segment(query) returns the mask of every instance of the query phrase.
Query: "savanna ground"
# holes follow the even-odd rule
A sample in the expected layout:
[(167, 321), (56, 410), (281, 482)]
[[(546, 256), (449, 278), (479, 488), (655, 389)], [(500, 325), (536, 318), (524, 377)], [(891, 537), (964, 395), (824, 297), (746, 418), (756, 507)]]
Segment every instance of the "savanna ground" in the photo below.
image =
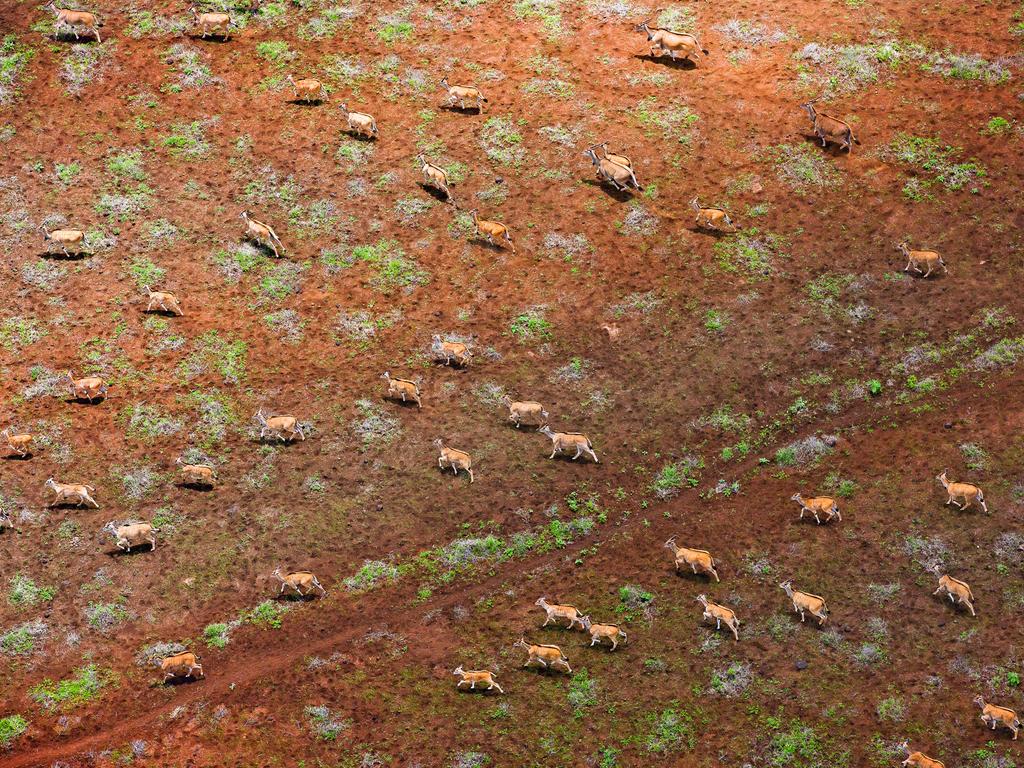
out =
[[(903, 739), (951, 767), (1008, 768), (1020, 762), (1018, 744), (981, 726), (973, 695), (1021, 708), (1022, 508), (1024, 313), (1021, 286), (1024, 7), (1018, 1), (897, 3), (856, 0), (673, 3), (660, 11), (627, 0), (395, 3), (273, 2), (231, 12), (238, 26), (229, 42), (194, 38), (184, 4), (87, 3), (103, 19), (103, 43), (54, 40), (52, 16), (35, 2), (6, 1), (0, 9), (0, 179), (2, 424), (36, 433), (35, 455), (0, 465), (0, 501), (17, 526), (0, 534), (0, 763), (7, 765), (524, 766), (743, 765), (794, 768), (897, 765)], [(546, 438), (507, 423), (502, 394), (544, 402), (554, 428), (587, 432), (602, 462), (549, 461)], [(582, 633), (540, 627), (540, 595), (623, 625), (630, 642), (615, 653), (587, 648)], [(651, 58), (632, 24), (656, 13), (665, 27), (698, 30), (710, 54), (694, 67)], [(597, 184), (582, 149), (602, 139), (631, 156), (644, 193), (621, 195)], [(850, 156), (816, 144), (798, 104), (819, 95), (821, 109), (849, 121), (861, 142)], [(287, 446), (259, 442), (250, 416), (259, 406), (309, 423), (310, 439)], [(104, 523), (145, 519), (160, 526), (157, 550), (118, 555)], [(313, 569), (329, 591), (321, 601), (277, 600), (276, 566)], [(713, 551), (723, 581), (674, 574), (666, 538)], [(164, 686), (150, 660), (185, 647), (201, 654), (207, 679)], [(518, 637), (562, 645), (574, 675), (522, 671)], [(990, 512), (953, 510), (934, 477), (943, 469), (983, 486)], [(833, 617), (823, 630), (794, 618), (778, 582), (826, 596)], [(84, 228), (93, 255), (72, 259), (48, 257), (37, 226)], [(101, 509), (48, 508), (47, 477), (94, 484)], [(934, 598), (933, 561), (973, 586), (978, 618)], [(242, 241), (241, 209), (274, 224), (285, 246), (281, 261)], [(950, 271), (925, 280), (905, 274), (896, 242), (942, 252)], [(69, 369), (109, 380), (110, 396), (95, 405), (71, 401), (57, 376)], [(489, 100), (484, 115), (445, 108), (437, 80), (479, 84)], [(795, 491), (839, 497), (842, 523), (797, 522)], [(476, 359), (465, 371), (432, 363), (432, 334), (471, 340)], [(423, 379), (423, 411), (382, 399), (382, 371)], [(510, 224), (518, 254), (474, 240), (468, 209)], [(506, 696), (456, 693), (452, 668), (495, 669)], [(473, 453), (476, 482), (437, 471), (436, 436)], [(740, 231), (717, 235), (695, 229), (689, 199), (728, 208)], [(342, 134), (338, 102), (375, 114), (382, 136), (372, 143)], [(701, 622), (700, 592), (738, 611), (741, 642)], [(450, 170), (456, 206), (421, 187), (417, 151)], [(213, 463), (221, 483), (209, 493), (180, 486), (177, 457)], [(292, 103), (285, 75), (320, 77), (332, 93), (325, 105)], [(145, 284), (178, 293), (185, 317), (143, 314)]]

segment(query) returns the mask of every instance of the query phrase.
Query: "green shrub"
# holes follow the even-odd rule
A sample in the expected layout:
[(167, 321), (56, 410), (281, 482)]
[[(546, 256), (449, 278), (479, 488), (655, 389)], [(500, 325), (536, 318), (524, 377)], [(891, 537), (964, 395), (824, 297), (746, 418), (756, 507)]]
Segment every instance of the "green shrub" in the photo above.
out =
[(19, 714), (16, 714), (0, 718), (0, 747), (7, 748), (27, 730), (29, 722)]
[(101, 669), (94, 664), (89, 664), (77, 670), (73, 677), (58, 681), (46, 679), (29, 691), (29, 696), (47, 710), (63, 709), (67, 710), (92, 701), (100, 697), (104, 688), (113, 683), (115, 679), (112, 673)]

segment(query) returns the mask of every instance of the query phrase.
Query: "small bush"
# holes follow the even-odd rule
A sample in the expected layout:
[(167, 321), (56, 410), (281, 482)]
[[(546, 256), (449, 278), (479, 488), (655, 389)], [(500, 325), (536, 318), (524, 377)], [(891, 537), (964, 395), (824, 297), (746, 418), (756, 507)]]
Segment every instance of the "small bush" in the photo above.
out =
[(310, 727), (315, 736), (322, 741), (334, 741), (340, 733), (349, 727), (350, 723), (340, 718), (324, 705), (319, 706), (307, 706), (304, 711), (310, 722)]
[(207, 646), (219, 649), (224, 648), (230, 641), (229, 633), (230, 631), (230, 625), (226, 623), (214, 623), (206, 626), (203, 631), (203, 638)]
[(398, 568), (389, 563), (382, 561), (366, 561), (355, 575), (344, 580), (344, 584), (348, 589), (356, 591), (365, 591), (373, 589), (381, 583), (387, 581), (393, 581), (398, 578), (399, 574)]
[(29, 722), (19, 714), (16, 714), (0, 718), (0, 747), (7, 748), (27, 730)]
[(10, 590), (8, 596), (9, 604), (16, 606), (34, 606), (42, 602), (51, 602), (56, 594), (56, 587), (40, 587), (29, 577), (19, 572), (10, 579)]
[(266, 600), (261, 603), (243, 615), (244, 621), (262, 629), (279, 629), (282, 625), (281, 615), (287, 611), (287, 605), (277, 603), (271, 600)]
[(591, 678), (586, 668), (582, 668), (574, 673), (569, 683), (567, 695), (569, 703), (573, 710), (574, 716), (578, 719), (582, 719), (586, 713), (586, 710), (597, 705), (597, 682)]
[(90, 702), (100, 697), (104, 688), (114, 682), (114, 677), (109, 671), (101, 670), (96, 664), (89, 664), (77, 670), (73, 677), (58, 681), (47, 679), (29, 690), (29, 696), (47, 710), (70, 709)]
[(22, 624), (13, 628), (0, 636), (0, 653), (12, 656), (22, 656), (32, 654), (36, 649), (36, 643), (47, 635), (48, 627), (40, 618)]
[(685, 710), (674, 704), (659, 713), (653, 713), (648, 716), (649, 732), (643, 743), (648, 752), (664, 755), (679, 751), (693, 749), (696, 741), (693, 717)]

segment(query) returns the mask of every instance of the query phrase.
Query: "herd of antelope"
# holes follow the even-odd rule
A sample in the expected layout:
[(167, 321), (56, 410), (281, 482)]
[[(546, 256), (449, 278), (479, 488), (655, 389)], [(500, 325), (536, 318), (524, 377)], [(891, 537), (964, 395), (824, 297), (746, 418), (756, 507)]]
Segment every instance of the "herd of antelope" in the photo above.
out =
[[(529, 425), (551, 440), (550, 460), (563, 453), (575, 461), (585, 456), (598, 463), (592, 442), (585, 434), (553, 431), (548, 424), (549, 413), (539, 401), (504, 399), (514, 429)], [(546, 614), (542, 627), (553, 624), (568, 631), (578, 629), (590, 638), (589, 646), (605, 645), (611, 653), (627, 642), (627, 633), (615, 623), (598, 623), (572, 605), (551, 603), (543, 596), (535, 604)], [(711, 54), (695, 35), (654, 27), (648, 19), (634, 28), (647, 36), (651, 56), (694, 61)], [(620, 192), (643, 191), (629, 156), (608, 151), (607, 141), (584, 149), (600, 181)], [(814, 135), (824, 147), (831, 143), (849, 154), (859, 141), (848, 123), (817, 110), (816, 99), (800, 105), (810, 119)], [(709, 551), (676, 544), (675, 536), (663, 545), (672, 551), (676, 571), (721, 582), (718, 563)], [(267, 415), (260, 408), (254, 415), (260, 439), (290, 444), (307, 440), (308, 427), (292, 415)], [(113, 537), (116, 548), (128, 554), (136, 547), (156, 548), (158, 528), (145, 521), (109, 522), (102, 529)], [(523, 636), (512, 646), (527, 652), (524, 666), (573, 674), (568, 658), (559, 645), (529, 642)], [(55, 35), (68, 31), (78, 40), (89, 36), (100, 42), (100, 22), (94, 13), (57, 8), (52, 1), (46, 6), (55, 16)], [(945, 573), (939, 563), (921, 563), (939, 579), (934, 594), (975, 615), (974, 596), (968, 584)], [(93, 485), (60, 482), (50, 477), (44, 487), (53, 494), (49, 507), (69, 505), (99, 509)], [(802, 623), (809, 614), (822, 627), (831, 616), (824, 597), (794, 589), (792, 579), (779, 584)], [(328, 594), (313, 572), (276, 569), (272, 575), (280, 584), (279, 596), (288, 592), (302, 598)], [(448, 108), (482, 113), (488, 100), (477, 86), (449, 84), (447, 77), (440, 80)], [(245, 238), (280, 258), (285, 247), (272, 225), (241, 211)], [(702, 607), (702, 621), (712, 621), (739, 641), (740, 620), (733, 609), (702, 594), (694, 596)], [(467, 369), (474, 356), (467, 343), (434, 336), (430, 348), (436, 362)], [(800, 520), (808, 512), (818, 525), (843, 521), (836, 499), (825, 497), (805, 498), (798, 492), (791, 499), (800, 505)], [(987, 512), (983, 491), (970, 483), (950, 482), (943, 471), (937, 478), (948, 496), (947, 503), (965, 509), (975, 504)], [(206, 677), (197, 655), (185, 652), (156, 661), (166, 679)], [(70, 369), (65, 376), (73, 399), (93, 404), (105, 400), (109, 385), (99, 376), (76, 378)], [(690, 202), (699, 229), (734, 233), (738, 228), (725, 209), (702, 206), (696, 195)], [(476, 237), (516, 253), (509, 227), (500, 222), (482, 219), (475, 208), (470, 212)], [(201, 12), (190, 6), (199, 39), (217, 35), (228, 41), (233, 24), (229, 13)], [(381, 138), (374, 115), (349, 109), (346, 103), (339, 104), (346, 131), (370, 142)], [(385, 371), (386, 398), (423, 408), (422, 382), (394, 377)], [(220, 481), (214, 466), (177, 459), (184, 487), (213, 489)], [(935, 251), (913, 251), (903, 241), (895, 247), (908, 259), (904, 272), (912, 270), (926, 278), (947, 265)], [(64, 256), (88, 254), (84, 230), (72, 229), (47, 230), (40, 227), (45, 242), (57, 244)], [(454, 204), (451, 178), (445, 169), (421, 155), (416, 156), (424, 185), (433, 188)], [(465, 472), (474, 483), (472, 455), (436, 439), (440, 471)], [(296, 103), (316, 104), (330, 100), (327, 85), (314, 78), (296, 78), (287, 74)], [(459, 690), (504, 692), (491, 670), (465, 671), (461, 665), (454, 670)], [(1020, 722), (1013, 710), (989, 704), (980, 696), (975, 699), (986, 727), (1005, 726), (1017, 738)], [(144, 287), (147, 311), (181, 317), (185, 314), (176, 295), (155, 289)], [(32, 457), (33, 435), (4, 429), (2, 434), (11, 452), (24, 460)], [(909, 756), (902, 764), (930, 768), (943, 765), (904, 744)], [(9, 515), (0, 511), (0, 526), (14, 527)]]

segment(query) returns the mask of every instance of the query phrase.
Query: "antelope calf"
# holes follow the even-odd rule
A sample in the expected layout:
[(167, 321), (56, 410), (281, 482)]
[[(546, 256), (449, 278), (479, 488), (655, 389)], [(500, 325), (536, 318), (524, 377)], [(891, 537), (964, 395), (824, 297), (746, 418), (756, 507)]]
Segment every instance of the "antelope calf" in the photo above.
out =
[(691, 568), (693, 574), (704, 573), (713, 576), (716, 582), (720, 582), (715, 566), (715, 561), (711, 554), (705, 550), (676, 546), (674, 536), (666, 542), (664, 546), (672, 551), (675, 557), (675, 566), (676, 572), (687, 566)]
[(7, 442), (8, 448), (23, 458), (32, 454), (30, 446), (34, 438), (33, 434), (25, 433), (18, 433), (12, 434), (10, 430), (4, 429), (0, 434)]
[(72, 371), (69, 369), (63, 378), (67, 379), (71, 389), (72, 397), (77, 400), (88, 400), (91, 405), (96, 400), (104, 399), (109, 388), (102, 378), (95, 376), (89, 376), (78, 379), (75, 379)]
[(445, 365), (451, 365), (453, 361), (460, 366), (464, 366), (469, 364), (473, 356), (466, 343), (459, 342), (443, 341), (439, 335), (433, 335), (432, 340), (431, 351), (439, 361), (443, 357)]
[(620, 637), (624, 644), (627, 642), (627, 633), (617, 625), (613, 624), (593, 623), (589, 616), (582, 616), (583, 628), (591, 635), (591, 647), (604, 641), (607, 640), (611, 643), (611, 651), (616, 651)]
[(448, 82), (447, 77), (443, 77), (440, 82), (440, 87), (447, 91), (448, 101), (448, 107), (453, 108), (457, 102), (462, 110), (466, 110), (466, 100), (470, 101), (471, 105), (477, 109), (479, 114), (483, 114), (483, 103), (488, 101), (483, 95), (479, 88), (468, 86), (451, 86)]
[(691, 34), (678, 33), (662, 28), (651, 28), (649, 25), (650, 19), (636, 25), (635, 30), (645, 32), (648, 40), (651, 44), (650, 52), (652, 57), (660, 56), (663, 52), (667, 52), (674, 62), (678, 58), (683, 60), (690, 59), (696, 63), (694, 56), (698, 53), (708, 56), (710, 52), (702, 46), (697, 37)]
[(349, 111), (346, 104), (342, 103), (340, 108), (347, 122), (348, 130), (351, 133), (364, 136), (373, 139), (377, 138), (378, 134), (377, 124), (373, 116), (366, 113)]
[(938, 586), (933, 595), (946, 595), (954, 605), (964, 605), (970, 612), (972, 616), (976, 616), (973, 604), (974, 597), (969, 585), (965, 582), (942, 573), (939, 564), (935, 563), (928, 569), (938, 577)]
[(283, 442), (293, 441), (297, 435), (304, 442), (305, 435), (296, 417), (285, 415), (267, 418), (260, 409), (253, 415), (261, 427), (260, 437), (261, 441), (266, 435), (271, 434), (275, 439), (279, 439)]
[[(465, 671), (461, 664), (453, 671), (453, 675), (460, 676), (460, 680), (457, 683), (457, 689), (463, 689), (463, 686), (468, 685), (469, 690), (477, 690), (477, 684), (481, 684), (481, 690), (485, 691), (489, 691), (496, 688), (503, 695), (504, 691), (494, 678), (497, 674), (490, 671)], [(484, 684), (488, 687), (483, 688)]]
[(819, 619), (819, 627), (826, 622), (829, 616), (829, 610), (823, 597), (792, 589), (792, 580), (787, 580), (779, 585), (786, 593), (792, 601), (794, 611), (800, 614), (802, 623), (805, 619), (805, 612)]
[(540, 426), (544, 424), (549, 415), (540, 402), (532, 401), (513, 401), (507, 395), (501, 399), (509, 409), (509, 415), (508, 419), (514, 422), (517, 429), (520, 427), (521, 423), (525, 422), (531, 425)]
[(114, 522), (110, 521), (102, 528), (114, 536), (116, 545), (119, 549), (130, 553), (132, 547), (149, 543), (152, 552), (156, 547), (155, 532), (159, 530), (148, 523), (127, 523), (116, 527)]
[(45, 482), (45, 487), (53, 491), (55, 495), (54, 499), (48, 506), (52, 508), (60, 504), (73, 503), (80, 507), (87, 504), (95, 508), (100, 507), (90, 494), (95, 492), (95, 488), (85, 484), (71, 484), (59, 483), (51, 477)]
[(328, 93), (324, 85), (319, 80), (311, 78), (306, 78), (295, 80), (290, 73), (287, 77), (295, 92), (295, 100), (307, 103), (318, 102), (328, 100)]
[(723, 231), (720, 225), (724, 223), (731, 230), (735, 232), (736, 228), (726, 211), (716, 208), (707, 208), (700, 205), (697, 196), (690, 201), (691, 207), (697, 212), (696, 223), (698, 227), (718, 231)]
[(321, 596), (326, 597), (326, 591), (313, 573), (305, 571), (290, 572), (286, 574), (282, 574), (282, 570), (279, 566), (272, 575), (281, 582), (279, 595), (283, 595), (286, 588), (291, 588), (301, 597), (307, 596), (314, 590), (320, 590)]
[(913, 751), (910, 749), (909, 742), (905, 741), (899, 747), (907, 752), (909, 756), (900, 764), (906, 768), (913, 765), (916, 768), (945, 768), (944, 763), (929, 757), (918, 751)]
[(152, 312), (155, 308), (161, 311), (171, 313), (181, 317), (184, 314), (175, 295), (169, 292), (157, 291), (152, 291), (147, 284), (142, 290), (147, 294), (148, 302), (146, 312)]
[(528, 643), (521, 637), (513, 646), (513, 648), (522, 648), (528, 652), (528, 658), (522, 668), (526, 668), (533, 664), (538, 665), (546, 670), (558, 668), (564, 669), (571, 676), (572, 671), (567, 658), (557, 645)]
[[(947, 471), (945, 470), (935, 478), (942, 484), (948, 495), (947, 505), (952, 504), (963, 510), (969, 507), (972, 503), (977, 502), (987, 514), (987, 507), (982, 490), (973, 484), (957, 482), (949, 482), (947, 478)], [(956, 498), (962, 498), (965, 503), (961, 505), (957, 502)]]
[(632, 168), (612, 161), (606, 158), (599, 158), (594, 149), (590, 148), (583, 152), (591, 161), (596, 170), (597, 177), (603, 182), (609, 182), (617, 191), (626, 191), (630, 188), (640, 191), (644, 191), (637, 180)]
[(275, 258), (279, 258), (278, 245), (283, 249), (283, 245), (271, 226), (255, 219), (250, 218), (248, 211), (242, 211), (240, 216), (244, 221), (246, 225), (246, 231), (243, 237), (252, 241), (259, 245), (263, 245), (270, 248), (274, 254)]
[[(929, 277), (935, 269), (941, 267), (944, 273), (949, 273), (944, 261), (938, 253), (933, 251), (926, 251), (910, 250), (906, 242), (899, 242), (895, 248), (908, 258), (907, 264), (903, 271), (908, 272), (911, 268), (919, 274), (923, 274), (924, 279)], [(922, 265), (926, 267), (926, 272), (921, 269)]]
[(552, 452), (548, 459), (553, 459), (556, 454), (575, 449), (575, 453), (571, 458), (575, 461), (585, 452), (591, 456), (595, 463), (600, 463), (592, 447), (592, 443), (586, 435), (581, 433), (573, 433), (553, 432), (546, 423), (537, 430), (551, 439), (552, 443)]
[(416, 156), (421, 165), (421, 170), (424, 180), (424, 185), (436, 188), (445, 194), (447, 200), (451, 202), (452, 198), (449, 186), (448, 175), (444, 169), (434, 164), (427, 162), (421, 154)]
[(193, 17), (195, 22), (201, 29), (201, 38), (205, 38), (210, 34), (212, 29), (215, 34), (219, 34), (225, 41), (230, 39), (230, 34), (231, 18), (227, 13), (215, 12), (198, 12), (195, 6), (193, 5), (189, 7), (189, 11)]
[(217, 475), (215, 470), (212, 466), (204, 464), (194, 464), (186, 463), (180, 456), (175, 463), (181, 467), (182, 478), (185, 485), (202, 486), (213, 488), (217, 481)]
[(59, 34), (60, 28), (69, 28), (74, 35), (76, 40), (80, 39), (79, 28), (95, 37), (97, 43), (102, 42), (98, 28), (99, 24), (96, 16), (90, 12), (65, 9), (58, 9), (52, 0), (45, 7), (51, 10), (56, 16), (55, 34)]
[(391, 377), (387, 371), (380, 376), (388, 382), (388, 386), (387, 397), (394, 399), (399, 399), (404, 403), (408, 401), (412, 401), (416, 403), (417, 407), (421, 409), (420, 389), (418, 383), (413, 381)]
[(508, 229), (505, 225), (499, 222), (479, 219), (477, 208), (470, 211), (475, 227), (475, 235), (479, 237), (484, 236), (491, 245), (495, 245), (494, 238), (502, 238), (510, 247), (513, 254), (515, 254), (516, 250)]
[(696, 598), (703, 606), (703, 615), (702, 620), (714, 619), (716, 622), (716, 629), (720, 629), (723, 622), (732, 632), (736, 641), (738, 642), (738, 631), (740, 623), (734, 611), (724, 606), (707, 599), (706, 595), (701, 594)]
[(1009, 729), (1013, 734), (1013, 740), (1017, 739), (1021, 723), (1014, 710), (1008, 708), (986, 703), (982, 696), (978, 694), (973, 701), (982, 709), (981, 720), (994, 731), (999, 724)]
[(840, 150), (845, 149), (852, 154), (852, 143), (861, 143), (854, 135), (851, 127), (848, 123), (817, 111), (813, 105), (819, 100), (816, 99), (801, 105), (812, 121), (814, 134), (822, 141), (822, 147), (826, 147), (829, 142), (840, 144)]
[(184, 652), (161, 659), (156, 659), (152, 662), (160, 668), (164, 675), (164, 683), (169, 679), (181, 677), (195, 678), (198, 673), (199, 677), (206, 678), (202, 666), (199, 662), (200, 657), (193, 652)]
[(438, 465), (442, 470), (448, 467), (453, 468), (453, 474), (457, 475), (460, 469), (467, 471), (470, 477), (470, 483), (474, 482), (471, 457), (467, 452), (446, 447), (441, 438), (433, 440), (433, 444), (439, 449)]
[(84, 243), (85, 241), (85, 232), (80, 230), (68, 229), (60, 229), (51, 231), (47, 231), (43, 225), (39, 227), (42, 234), (44, 243), (52, 242), (57, 244), (61, 249), (66, 257), (71, 257), (73, 253), (67, 249), (74, 248), (73, 254), (77, 256), (83, 253), (87, 253)]
[(542, 628), (553, 622), (557, 625), (559, 620), (568, 621), (566, 629), (571, 629), (579, 622), (581, 630), (584, 627), (579, 610), (575, 607), (570, 605), (552, 604), (547, 602), (545, 597), (541, 597), (534, 603), (545, 611), (546, 615)]
[(796, 493), (790, 498), (801, 505), (800, 518), (802, 520), (805, 512), (810, 512), (818, 525), (823, 521), (819, 518), (819, 513), (825, 515), (825, 522), (830, 522), (834, 517), (841, 522), (843, 520), (835, 499), (828, 497), (813, 497), (805, 500), (800, 493)]

